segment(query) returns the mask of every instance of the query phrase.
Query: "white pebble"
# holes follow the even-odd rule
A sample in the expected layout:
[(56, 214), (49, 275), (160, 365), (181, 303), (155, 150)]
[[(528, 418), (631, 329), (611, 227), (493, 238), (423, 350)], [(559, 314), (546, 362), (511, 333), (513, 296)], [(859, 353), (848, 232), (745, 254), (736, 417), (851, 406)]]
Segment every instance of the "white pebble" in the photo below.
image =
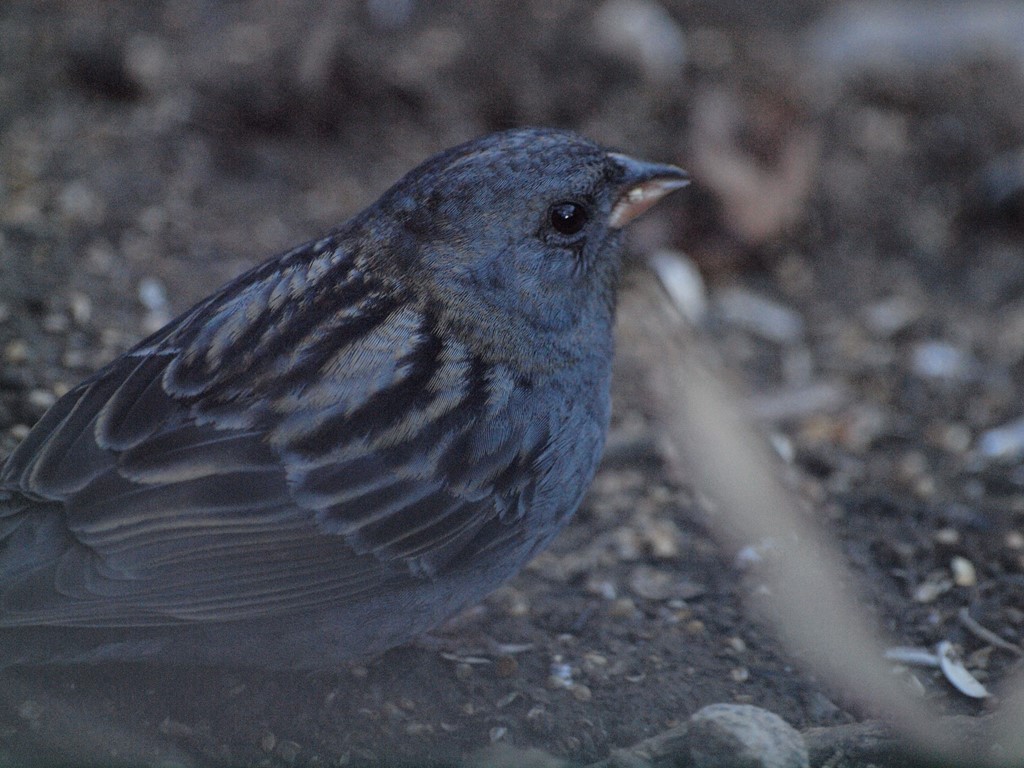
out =
[(139, 281), (138, 290), (138, 296), (139, 300), (146, 309), (150, 311), (162, 311), (166, 310), (169, 304), (165, 287), (161, 281), (153, 277), (146, 277)]
[(957, 379), (966, 379), (971, 374), (973, 367), (973, 360), (969, 354), (947, 342), (937, 341), (928, 341), (917, 344), (912, 351), (911, 363), (914, 374), (926, 378), (952, 380)]
[(772, 300), (741, 288), (729, 288), (720, 292), (717, 298), (717, 304), (724, 318), (728, 323), (745, 329), (763, 338), (780, 343), (792, 343), (801, 339), (805, 331), (804, 319), (795, 311)]
[(564, 688), (569, 688), (574, 684), (571, 665), (558, 661), (554, 661), (550, 666), (548, 682), (551, 687)]
[(161, 281), (153, 277), (146, 277), (141, 280), (138, 287), (138, 296), (140, 301), (147, 310), (144, 326), (145, 332), (151, 333), (157, 330), (167, 323), (171, 318), (170, 306), (164, 285)]
[(665, 8), (652, 0), (607, 0), (598, 10), (594, 18), (596, 43), (605, 51), (632, 61), (640, 65), (647, 77), (652, 81), (665, 82), (680, 78), (686, 62), (686, 43), (682, 30)]
[(70, 295), (70, 308), (72, 319), (79, 325), (87, 324), (90, 320), (92, 315), (92, 306), (90, 298), (84, 294), (79, 292), (75, 292)]
[(977, 585), (977, 576), (975, 567), (971, 561), (961, 556), (954, 556), (950, 562), (950, 569), (953, 574), (953, 581), (957, 586), (966, 587), (972, 587)]
[(894, 295), (863, 308), (863, 315), (866, 326), (875, 335), (881, 338), (890, 338), (912, 324), (919, 319), (922, 313), (922, 306), (908, 297), (901, 295)]
[(1024, 456), (1024, 418), (987, 430), (979, 436), (976, 450), (983, 458), (990, 459), (1011, 460)]
[(34, 407), (41, 409), (48, 409), (57, 401), (57, 397), (52, 391), (41, 389), (33, 389), (28, 394), (28, 402)]
[(692, 323), (698, 323), (704, 316), (707, 306), (706, 286), (696, 265), (682, 252), (671, 250), (660, 250), (651, 255), (649, 263), (676, 308)]

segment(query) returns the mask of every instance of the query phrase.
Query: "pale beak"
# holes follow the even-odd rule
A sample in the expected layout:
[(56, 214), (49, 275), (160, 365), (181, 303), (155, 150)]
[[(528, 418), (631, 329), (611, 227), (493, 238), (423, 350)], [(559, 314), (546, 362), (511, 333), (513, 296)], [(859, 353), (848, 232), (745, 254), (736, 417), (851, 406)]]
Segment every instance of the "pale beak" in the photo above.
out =
[(687, 172), (673, 165), (644, 162), (619, 153), (609, 153), (609, 157), (624, 170), (621, 193), (610, 214), (608, 225), (614, 229), (619, 229), (646, 211), (668, 193), (690, 184)]

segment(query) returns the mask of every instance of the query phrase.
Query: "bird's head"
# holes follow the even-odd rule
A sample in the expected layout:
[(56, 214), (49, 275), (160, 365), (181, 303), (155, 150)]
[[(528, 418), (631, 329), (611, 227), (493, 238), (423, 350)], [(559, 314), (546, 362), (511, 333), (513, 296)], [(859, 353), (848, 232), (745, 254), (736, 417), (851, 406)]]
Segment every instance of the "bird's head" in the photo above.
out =
[(687, 174), (674, 166), (643, 162), (605, 149), (573, 132), (548, 129), (518, 129), (490, 135), (454, 148), (432, 158), (405, 176), (380, 200), (392, 228), (390, 254), (395, 254), (395, 267), (471, 327), (486, 326), (488, 338), (508, 337), (521, 342), (523, 333), (538, 337), (569, 334), (597, 323), (610, 329), (619, 268), (622, 227), (671, 191), (687, 184)]

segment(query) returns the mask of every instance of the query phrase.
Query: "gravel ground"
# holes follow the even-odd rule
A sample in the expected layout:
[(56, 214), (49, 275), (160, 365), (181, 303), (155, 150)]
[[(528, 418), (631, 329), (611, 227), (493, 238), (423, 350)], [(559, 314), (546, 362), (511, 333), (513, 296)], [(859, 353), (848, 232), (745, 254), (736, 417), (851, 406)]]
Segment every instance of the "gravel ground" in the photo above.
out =
[[(833, 564), (892, 644), (932, 650), (941, 640), (955, 644), (973, 678), (997, 695), (1016, 667), (1024, 622), (1024, 406), (1024, 11), (1011, 3), (901, 3), (665, 1), (271, 3), (168, 0), (147, 4), (8, 2), (0, 8), (0, 332), (0, 457), (5, 456), (59, 394), (230, 277), (285, 247), (310, 239), (363, 207), (404, 171), (439, 148), (496, 129), (532, 123), (570, 127), (635, 154), (689, 167), (696, 181), (635, 227), (624, 295), (610, 452), (581, 512), (553, 546), (513, 581), (437, 634), (439, 639), (326, 675), (266, 674), (254, 671), (117, 667), (7, 671), (0, 678), (0, 756), (12, 761), (273, 766), (459, 762), (495, 744), (587, 763), (679, 725), (708, 703), (754, 704), (802, 729), (859, 723), (879, 714), (833, 681), (806, 671), (800, 650), (783, 645), (756, 606), (762, 583), (745, 565), (771, 548), (762, 540), (738, 544), (717, 532), (714, 506), (693, 484), (668, 472), (645, 382), (651, 341), (638, 332), (653, 283), (642, 258), (659, 249), (684, 254), (703, 276), (706, 311), (692, 329), (692, 350), (745, 389), (743, 401), (780, 457), (781, 474), (841, 556)], [(895, 672), (937, 712), (977, 718), (999, 702), (960, 694), (936, 669), (903, 665)]]

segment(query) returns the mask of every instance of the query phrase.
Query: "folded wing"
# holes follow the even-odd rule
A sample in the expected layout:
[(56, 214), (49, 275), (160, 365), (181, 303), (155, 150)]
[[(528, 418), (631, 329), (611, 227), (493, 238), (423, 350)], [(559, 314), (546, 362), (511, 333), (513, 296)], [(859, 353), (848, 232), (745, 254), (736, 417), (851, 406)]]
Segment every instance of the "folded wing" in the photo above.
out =
[(374, 285), (330, 242), (322, 242), (295, 251), (240, 278), (68, 394), (41, 421), (0, 472), (0, 626), (52, 625), (106, 627), (224, 621), (278, 615), (351, 600), (439, 575), (463, 562), (467, 554), (517, 534), (515, 523), (534, 496), (534, 468), (549, 444), (547, 425), (507, 416), (521, 405), (510, 373), (486, 365), (439, 329), (430, 309)]

